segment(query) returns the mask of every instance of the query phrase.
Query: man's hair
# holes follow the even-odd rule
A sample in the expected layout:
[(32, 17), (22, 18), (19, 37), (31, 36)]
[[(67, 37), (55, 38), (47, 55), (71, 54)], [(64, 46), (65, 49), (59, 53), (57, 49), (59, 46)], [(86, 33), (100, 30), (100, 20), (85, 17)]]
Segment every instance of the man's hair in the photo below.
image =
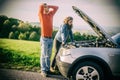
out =
[(47, 5), (47, 3), (43, 3), (43, 5)]

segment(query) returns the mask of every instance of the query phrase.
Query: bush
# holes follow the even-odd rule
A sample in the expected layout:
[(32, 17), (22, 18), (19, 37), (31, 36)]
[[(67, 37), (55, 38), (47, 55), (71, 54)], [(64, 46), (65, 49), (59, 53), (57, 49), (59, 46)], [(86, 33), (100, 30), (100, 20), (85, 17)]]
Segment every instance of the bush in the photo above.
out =
[(14, 35), (15, 39), (18, 39), (19, 35), (19, 32), (17, 31), (15, 31)]
[(26, 36), (26, 40), (29, 40), (30, 32), (28, 31), (24, 33)]
[(53, 38), (54, 38), (56, 34), (58, 31), (59, 30), (54, 30), (52, 34)]
[(29, 39), (29, 40), (38, 41), (39, 39), (39, 35), (34, 31), (30, 34)]
[(26, 40), (26, 35), (22, 33), (20, 33), (18, 39), (22, 40)]
[(81, 40), (81, 36), (80, 32), (75, 32), (74, 35), (74, 40), (78, 41)]
[(10, 32), (9, 35), (9, 39), (14, 39), (15, 37), (13, 32)]

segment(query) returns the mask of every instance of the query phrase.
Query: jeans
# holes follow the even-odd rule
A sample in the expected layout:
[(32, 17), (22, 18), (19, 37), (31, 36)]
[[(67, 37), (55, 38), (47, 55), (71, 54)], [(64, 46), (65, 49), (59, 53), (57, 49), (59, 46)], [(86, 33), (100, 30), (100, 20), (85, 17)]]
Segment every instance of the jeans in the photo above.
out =
[(41, 52), (40, 61), (41, 67), (41, 71), (44, 71), (45, 72), (50, 70), (50, 58), (52, 51), (53, 39), (51, 38), (47, 38), (41, 37), (40, 41), (41, 45)]
[(62, 43), (60, 42), (55, 38), (54, 41), (54, 46), (55, 54), (52, 61), (51, 62), (51, 67), (54, 68), (56, 67), (56, 57), (58, 52), (60, 48)]

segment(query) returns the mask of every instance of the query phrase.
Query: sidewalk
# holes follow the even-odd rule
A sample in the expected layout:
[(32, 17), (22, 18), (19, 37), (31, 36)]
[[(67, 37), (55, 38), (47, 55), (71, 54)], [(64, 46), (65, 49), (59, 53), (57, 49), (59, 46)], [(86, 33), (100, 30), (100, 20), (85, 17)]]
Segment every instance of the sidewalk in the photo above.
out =
[(45, 78), (40, 75), (40, 73), (34, 72), (29, 72), (16, 70), (6, 69), (0, 69), (0, 80), (68, 80), (63, 77), (64, 76), (58, 75), (50, 75), (50, 77)]

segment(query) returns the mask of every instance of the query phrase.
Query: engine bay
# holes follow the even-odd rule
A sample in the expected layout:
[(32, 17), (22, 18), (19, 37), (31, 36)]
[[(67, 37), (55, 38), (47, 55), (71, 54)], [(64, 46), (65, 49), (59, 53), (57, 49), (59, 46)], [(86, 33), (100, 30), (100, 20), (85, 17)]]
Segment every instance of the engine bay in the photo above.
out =
[(64, 47), (65, 48), (69, 48), (67, 49), (74, 48), (87, 47), (112, 47), (112, 48), (116, 46), (113, 44), (108, 40), (99, 40), (93, 41), (91, 40), (87, 41), (89, 40), (85, 41), (76, 41), (67, 43)]

